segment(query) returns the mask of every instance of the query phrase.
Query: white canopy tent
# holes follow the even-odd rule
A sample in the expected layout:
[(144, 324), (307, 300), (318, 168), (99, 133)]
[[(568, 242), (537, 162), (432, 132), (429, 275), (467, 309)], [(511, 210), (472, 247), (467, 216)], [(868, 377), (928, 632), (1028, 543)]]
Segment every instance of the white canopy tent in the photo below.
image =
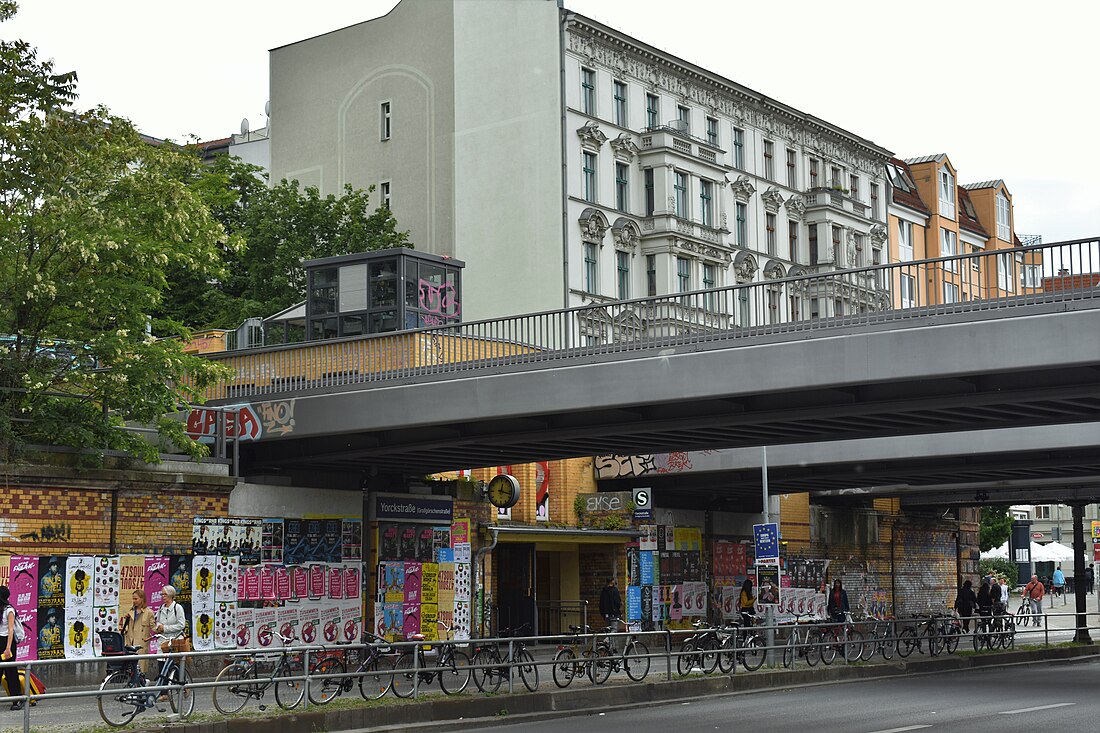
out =
[[(1064, 545), (1054, 542), (1044, 545), (1031, 541), (1030, 546), (1031, 562), (1065, 562), (1072, 561), (1073, 555), (1072, 550)], [(980, 553), (980, 559), (1009, 559), (1009, 551), (1007, 540), (1002, 546)]]
[(1073, 560), (1073, 549), (1058, 542), (1052, 542), (1042, 546), (1044, 550), (1052, 556), (1048, 561), (1061, 562), (1068, 562)]
[(1008, 559), (1009, 552), (1008, 549), (1008, 541), (1007, 541), (999, 547), (986, 551), (980, 553), (980, 559)]

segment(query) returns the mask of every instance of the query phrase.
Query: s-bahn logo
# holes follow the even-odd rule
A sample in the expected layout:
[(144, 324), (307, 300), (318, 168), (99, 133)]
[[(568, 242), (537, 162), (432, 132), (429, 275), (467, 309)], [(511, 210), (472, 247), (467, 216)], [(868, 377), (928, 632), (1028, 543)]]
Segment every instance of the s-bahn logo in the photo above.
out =
[[(246, 404), (228, 407), (224, 412), (225, 436), (231, 440), (239, 436), (241, 440), (258, 440), (263, 434), (263, 427), (259, 417), (251, 405)], [(191, 439), (209, 442), (216, 436), (218, 427), (218, 411), (206, 408), (195, 408), (188, 414), (186, 432)]]

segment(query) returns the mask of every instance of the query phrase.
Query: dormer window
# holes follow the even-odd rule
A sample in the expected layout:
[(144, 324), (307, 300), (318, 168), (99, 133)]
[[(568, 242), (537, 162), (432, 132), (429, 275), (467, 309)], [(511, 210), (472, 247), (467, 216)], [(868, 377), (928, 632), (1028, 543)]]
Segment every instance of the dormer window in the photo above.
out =
[(940, 180), (939, 200), (940, 204), (940, 215), (950, 219), (955, 219), (955, 211), (956, 189), (954, 175), (945, 167), (940, 170), (939, 180)]

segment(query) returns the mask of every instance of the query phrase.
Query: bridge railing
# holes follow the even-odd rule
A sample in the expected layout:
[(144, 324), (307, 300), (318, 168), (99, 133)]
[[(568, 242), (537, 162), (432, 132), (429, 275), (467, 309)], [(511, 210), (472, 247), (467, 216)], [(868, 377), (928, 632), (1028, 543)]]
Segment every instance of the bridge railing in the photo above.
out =
[[(847, 328), (952, 313), (1003, 311), (1043, 303), (1100, 297), (1100, 237), (849, 269), (833, 269), (837, 263), (856, 261), (867, 254), (837, 242), (829, 262), (788, 268), (774, 259), (761, 267), (762, 254), (743, 252), (731, 267), (735, 278), (755, 281), (661, 296), (595, 303), (580, 307), (391, 333), (303, 343), (209, 355), (234, 369), (234, 376), (206, 392), (207, 399), (226, 400), (517, 365), (550, 365), (559, 361), (590, 357), (629, 358), (631, 352), (718, 341), (730, 343), (760, 337), (776, 337), (811, 330)], [(753, 280), (762, 269), (763, 280)]]

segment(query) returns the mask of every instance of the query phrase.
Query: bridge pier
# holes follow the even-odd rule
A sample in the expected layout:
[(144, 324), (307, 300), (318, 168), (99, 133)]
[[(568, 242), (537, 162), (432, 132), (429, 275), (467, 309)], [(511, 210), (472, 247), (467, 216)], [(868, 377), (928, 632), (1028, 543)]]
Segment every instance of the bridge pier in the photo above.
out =
[(1074, 585), (1075, 607), (1076, 616), (1074, 642), (1091, 644), (1092, 640), (1088, 631), (1088, 626), (1086, 608), (1087, 592), (1085, 576), (1084, 508), (1084, 503), (1072, 503), (1073, 533), (1074, 573)]

